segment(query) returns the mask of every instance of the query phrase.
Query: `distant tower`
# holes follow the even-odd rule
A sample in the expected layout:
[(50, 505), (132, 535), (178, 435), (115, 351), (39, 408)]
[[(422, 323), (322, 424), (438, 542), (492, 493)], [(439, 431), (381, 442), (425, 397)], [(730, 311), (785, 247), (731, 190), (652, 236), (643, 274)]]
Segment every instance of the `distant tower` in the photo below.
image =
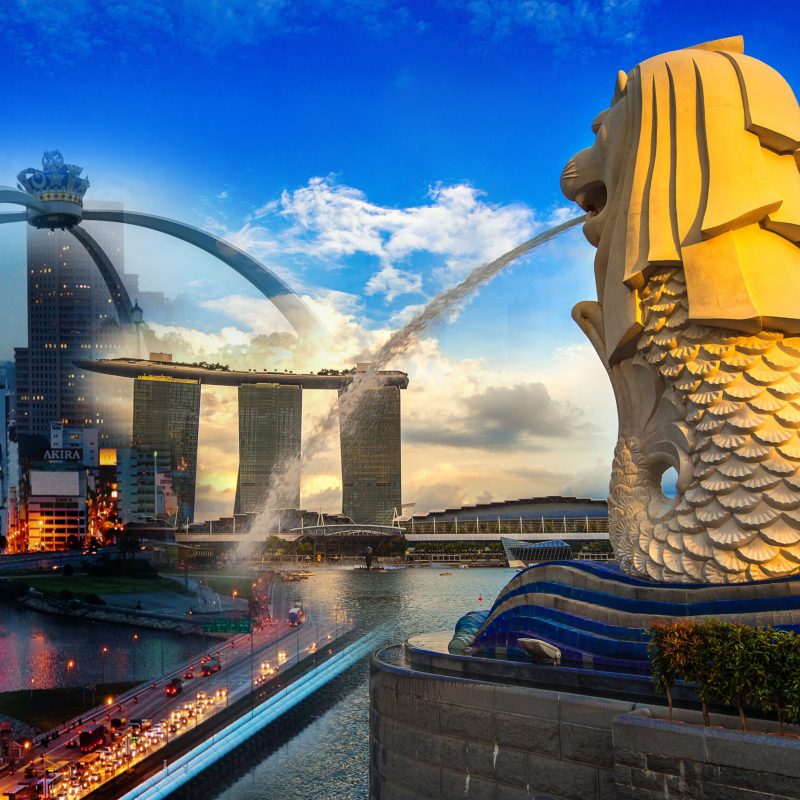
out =
[[(343, 513), (358, 523), (391, 525), (394, 509), (401, 508), (401, 455), (400, 388), (396, 386), (376, 386), (366, 389), (355, 411), (346, 416), (340, 415), (340, 432), (343, 496)], [(340, 398), (345, 390), (339, 390)]]
[[(234, 513), (256, 512), (261, 509), (272, 488), (273, 478), (292, 460), (301, 456), (302, 388), (298, 385), (258, 384), (239, 385), (239, 468)], [(299, 473), (282, 485), (274, 496), (276, 508), (300, 508), (300, 477)]]
[[(126, 344), (109, 292), (89, 254), (71, 235), (62, 231), (39, 230), (29, 225), (27, 231), (28, 347), (14, 349), (18, 377), (16, 400), (18, 434), (48, 436), (51, 422), (56, 421), (75, 426), (98, 426), (102, 446), (120, 446), (130, 442), (130, 388), (127, 382), (115, 380), (76, 368), (73, 359), (104, 358), (125, 354)], [(121, 270), (122, 229), (113, 225), (92, 232), (106, 251), (112, 254)]]
[(134, 379), (133, 419), (133, 446), (148, 449), (154, 452), (168, 450), (170, 454), (170, 466), (173, 488), (177, 497), (180, 522), (193, 521), (195, 497), (200, 401), (201, 386), (197, 380), (150, 376)]

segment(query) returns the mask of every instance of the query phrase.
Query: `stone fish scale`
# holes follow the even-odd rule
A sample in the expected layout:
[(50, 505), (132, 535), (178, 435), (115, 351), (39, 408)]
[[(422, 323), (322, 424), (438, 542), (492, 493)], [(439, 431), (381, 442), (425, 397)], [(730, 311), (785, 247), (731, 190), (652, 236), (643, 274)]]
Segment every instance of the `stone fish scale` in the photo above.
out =
[(655, 488), (637, 438), (620, 438), (615, 453), (608, 511), (612, 542), (625, 570), (657, 580), (731, 582), (787, 576), (800, 571), (800, 446), (800, 337), (765, 331), (751, 336), (689, 322), (687, 292), (682, 270), (670, 269), (653, 274), (641, 292), (644, 329), (637, 344), (637, 354), (658, 371), (682, 417), (693, 474), (691, 485), (679, 495), (670, 513), (660, 518), (651, 512), (649, 502)]

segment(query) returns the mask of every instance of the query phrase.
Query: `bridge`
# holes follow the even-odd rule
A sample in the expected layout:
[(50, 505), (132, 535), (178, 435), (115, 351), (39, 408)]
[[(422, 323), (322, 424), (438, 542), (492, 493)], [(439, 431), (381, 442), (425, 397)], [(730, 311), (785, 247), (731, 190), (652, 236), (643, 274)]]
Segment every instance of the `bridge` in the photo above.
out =
[[(148, 800), (166, 797), (286, 713), (368, 654), (378, 643), (377, 634), (359, 638), (353, 633), (349, 620), (314, 615), (297, 628), (290, 628), (287, 622), (274, 623), (231, 638), (153, 682), (142, 684), (36, 738), (22, 752), (11, 773), (0, 776), (0, 794), (12, 800), (32, 800), (63, 794), (73, 800), (106, 800), (135, 797)], [(140, 719), (140, 725), (122, 724), (88, 754), (74, 745), (100, 724), (110, 731), (111, 720)], [(210, 656), (217, 658), (220, 668), (207, 676), (199, 677), (200, 659)], [(165, 688), (192, 670), (196, 677), (185, 680), (181, 692), (171, 697)]]

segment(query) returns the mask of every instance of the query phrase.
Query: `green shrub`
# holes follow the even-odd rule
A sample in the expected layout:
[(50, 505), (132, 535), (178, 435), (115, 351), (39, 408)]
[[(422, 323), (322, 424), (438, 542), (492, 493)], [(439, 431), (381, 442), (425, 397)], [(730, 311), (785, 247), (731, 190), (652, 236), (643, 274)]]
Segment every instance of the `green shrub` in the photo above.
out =
[(705, 724), (709, 725), (709, 708), (711, 704), (736, 706), (743, 730), (747, 725), (745, 707), (755, 708), (767, 714), (775, 713), (782, 727), (785, 722), (800, 723), (800, 638), (791, 632), (726, 623), (714, 619), (700, 622), (657, 623), (651, 629), (648, 649), (656, 688), (667, 695), (670, 720), (672, 716), (672, 688), (678, 680), (695, 684), (701, 701)]

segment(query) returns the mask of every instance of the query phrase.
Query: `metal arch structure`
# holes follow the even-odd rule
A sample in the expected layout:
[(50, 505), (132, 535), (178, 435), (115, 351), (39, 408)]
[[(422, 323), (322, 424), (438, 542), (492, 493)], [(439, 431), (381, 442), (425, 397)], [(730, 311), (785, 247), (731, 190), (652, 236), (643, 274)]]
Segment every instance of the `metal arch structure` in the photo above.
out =
[[(163, 233), (192, 245), (219, 259), (255, 286), (264, 297), (271, 301), (302, 339), (321, 332), (320, 322), (290, 287), (273, 272), (240, 249), (205, 231), (175, 220), (141, 212), (87, 209), (82, 211), (83, 220), (111, 222), (133, 225)], [(130, 299), (116, 269), (107, 255), (97, 243), (84, 229), (75, 225), (68, 228), (78, 241), (84, 246), (98, 268), (106, 284), (122, 325), (132, 323)], [(47, 210), (47, 204), (27, 192), (0, 185), (0, 204), (23, 205), (26, 212), (0, 214), (0, 223), (30, 221)]]
[(247, 280), (272, 302), (301, 337), (308, 336), (319, 329), (319, 323), (311, 312), (290, 288), (278, 276), (238, 248), (211, 234), (184, 223), (147, 213), (111, 210), (87, 210), (83, 212), (84, 220), (124, 223), (164, 233), (201, 249), (220, 260)]
[[(121, 325), (133, 324), (132, 305), (127, 291), (116, 269), (108, 256), (102, 248), (86, 230), (77, 225), (67, 229), (83, 246), (92, 259), (105, 283)], [(0, 214), (0, 223), (23, 222), (29, 221), (27, 212)], [(12, 202), (4, 199), (4, 191), (0, 189), (0, 202)]]
[(134, 320), (131, 313), (133, 307), (128, 293), (116, 269), (107, 254), (91, 235), (82, 226), (74, 226), (68, 229), (69, 233), (73, 235), (89, 254), (97, 267), (107, 287), (119, 319), (120, 324), (125, 325), (133, 324)]

